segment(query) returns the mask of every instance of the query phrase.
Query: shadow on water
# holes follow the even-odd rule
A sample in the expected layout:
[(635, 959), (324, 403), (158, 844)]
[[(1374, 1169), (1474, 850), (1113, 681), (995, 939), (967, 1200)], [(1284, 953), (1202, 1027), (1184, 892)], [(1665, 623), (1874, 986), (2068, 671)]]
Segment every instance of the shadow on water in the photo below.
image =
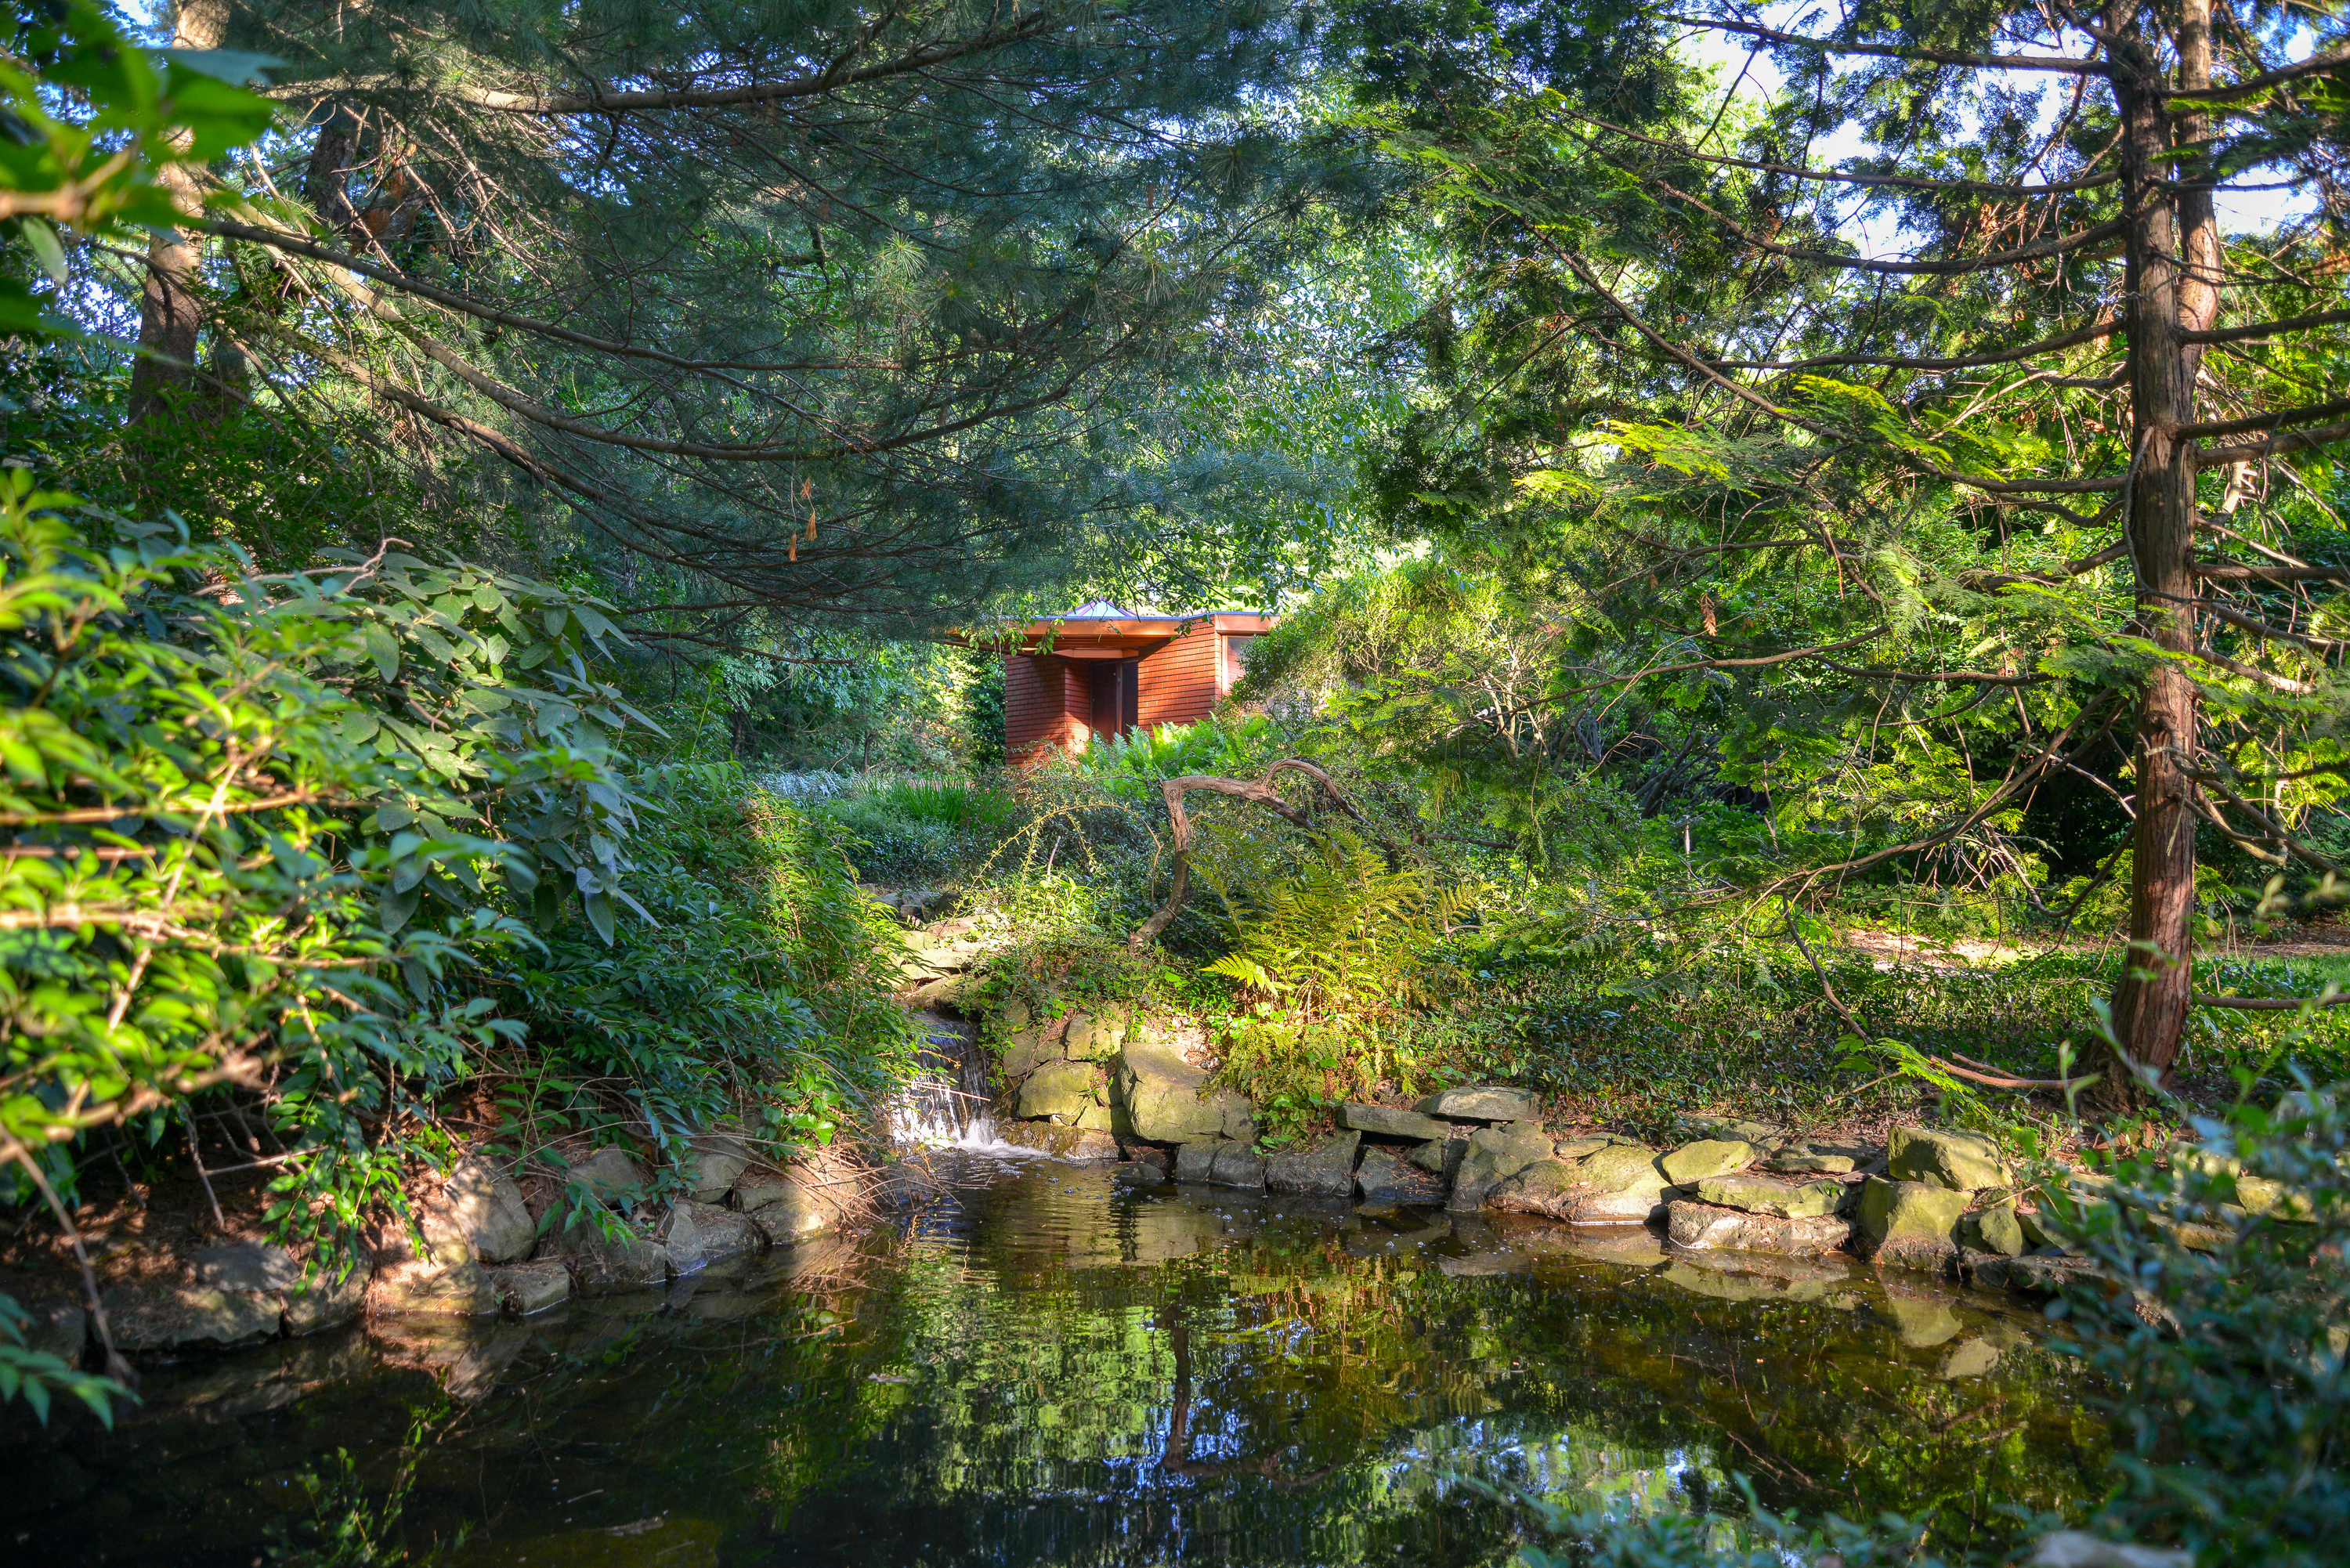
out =
[(1846, 1264), (1669, 1253), (1653, 1236), (1327, 1207), (1201, 1189), (1121, 1189), (1101, 1169), (1031, 1164), (867, 1237), (815, 1243), (656, 1292), (585, 1299), (519, 1324), (407, 1321), (153, 1372), (144, 1407), (110, 1436), (88, 1422), (42, 1438), (12, 1422), (1, 1451), (0, 1542), (22, 1563), (249, 1565), (333, 1509), (374, 1509), (411, 1549), (440, 1543), (462, 1565), (1039, 1564), (1497, 1563), (1514, 1549), (1515, 1515), (1473, 1480), (1627, 1511), (1671, 1505), (1737, 1512), (1736, 1471), (1773, 1507), (1931, 1517), (1944, 1546), (2000, 1531), (1999, 1501), (2056, 1508), (2095, 1490), (2106, 1447), (2071, 1364), (2040, 1347), (2041, 1319), (2001, 1299), (1882, 1281)]

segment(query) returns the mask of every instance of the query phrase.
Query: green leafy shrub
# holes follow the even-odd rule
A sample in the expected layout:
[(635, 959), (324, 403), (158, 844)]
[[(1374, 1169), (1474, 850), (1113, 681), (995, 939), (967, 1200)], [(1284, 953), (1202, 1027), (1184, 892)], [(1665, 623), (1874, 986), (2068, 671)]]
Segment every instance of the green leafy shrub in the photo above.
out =
[(1009, 791), (983, 781), (912, 779), (892, 781), (827, 800), (820, 808), (847, 831), (851, 858), (868, 882), (920, 883), (950, 880), (991, 851), (1010, 830), (1016, 808)]

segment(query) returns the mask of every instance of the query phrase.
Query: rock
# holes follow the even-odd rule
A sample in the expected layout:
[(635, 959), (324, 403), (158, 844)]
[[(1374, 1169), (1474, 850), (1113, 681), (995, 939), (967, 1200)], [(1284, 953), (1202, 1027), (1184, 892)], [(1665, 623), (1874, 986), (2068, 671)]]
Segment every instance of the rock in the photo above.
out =
[(2089, 1260), (2043, 1252), (2010, 1259), (1991, 1252), (1962, 1251), (1960, 1261), (1961, 1273), (1982, 1286), (2037, 1296), (2054, 1295), (2069, 1282), (2095, 1274), (2095, 1267)]
[(2306, 1192), (2269, 1179), (2238, 1175), (2235, 1185), (2238, 1202), (2249, 1213), (2281, 1221), (2307, 1222), (2315, 1220), (2315, 1211)]
[(1954, 1345), (1939, 1368), (1939, 1376), (1945, 1379), (1953, 1380), (1984, 1376), (1995, 1368), (2000, 1359), (2000, 1350), (1981, 1339), (1968, 1338)]
[(688, 1141), (688, 1152), (680, 1163), (688, 1199), (702, 1203), (718, 1203), (750, 1164), (748, 1149), (739, 1137), (721, 1131), (704, 1131), (695, 1135)]
[(1669, 1183), (1676, 1186), (1691, 1186), (1704, 1178), (1719, 1176), (1743, 1168), (1753, 1161), (1757, 1152), (1753, 1146), (1743, 1141), (1711, 1139), (1687, 1144), (1659, 1158), (1657, 1164)]
[(951, 973), (928, 981), (917, 988), (912, 996), (912, 1002), (918, 1009), (945, 1008), (958, 1012), (962, 1011), (965, 988), (972, 983), (972, 977), (967, 974)]
[(569, 1300), (572, 1289), (571, 1274), (559, 1259), (494, 1266), (486, 1270), (501, 1309), (515, 1315), (528, 1315)]
[(1668, 1204), (1668, 1235), (1675, 1245), (1693, 1250), (1726, 1250), (1793, 1257), (1813, 1257), (1835, 1251), (1850, 1237), (1850, 1223), (1829, 1213), (1791, 1217), (1678, 1199)]
[(379, 1269), (368, 1286), (368, 1309), (371, 1314), (473, 1316), (495, 1312), (497, 1303), (484, 1266), (470, 1257), (452, 1266), (435, 1260), (409, 1259)]
[(1976, 1217), (1978, 1231), (1986, 1251), (2011, 1258), (2019, 1257), (2026, 1251), (2027, 1243), (2015, 1206), (2012, 1200), (1987, 1209)]
[(1188, 1143), (1178, 1147), (1172, 1179), (1180, 1182), (1204, 1183), (1210, 1181), (1216, 1149), (1221, 1140)]
[(1113, 1003), (1091, 1014), (1074, 1014), (1064, 1037), (1065, 1054), (1073, 1061), (1108, 1061), (1118, 1055), (1128, 1030), (1125, 1007)]
[(640, 1232), (632, 1223), (587, 1210), (575, 1210), (569, 1220), (549, 1231), (543, 1250), (567, 1260), (576, 1285), (583, 1292), (631, 1288), (665, 1282), (668, 1273), (664, 1248)]
[(1786, 1130), (1778, 1125), (1760, 1121), (1702, 1117), (1682, 1118), (1685, 1127), (1705, 1139), (1747, 1143), (1759, 1150), (1777, 1149), (1787, 1141)]
[(88, 1338), (87, 1309), (79, 1300), (49, 1300), (19, 1303), (28, 1320), (20, 1325), (26, 1350), (55, 1355), (70, 1366), (79, 1365)]
[(1955, 1231), (1968, 1201), (1964, 1192), (1917, 1183), (1870, 1177), (1864, 1182), (1855, 1219), (1855, 1237), (1864, 1256), (1877, 1263), (1939, 1271), (1957, 1258)]
[(1783, 1173), (1845, 1174), (1857, 1169), (1858, 1162), (1853, 1156), (1811, 1152), (1807, 1148), (1775, 1155), (1763, 1164), (1763, 1169)]
[(2058, 1222), (2054, 1211), (2043, 1209), (2035, 1210), (2018, 1210), (2017, 1215), (2020, 1227), (2028, 1243), (2036, 1248), (2063, 1247), (2070, 1243), (2055, 1228)]
[(1445, 1191), (1440, 1176), (1419, 1169), (1390, 1149), (1373, 1147), (1365, 1149), (1355, 1175), (1355, 1189), (1366, 1204), (1431, 1205), (1441, 1201)]
[(1343, 1106), (1337, 1118), (1341, 1127), (1369, 1135), (1422, 1141), (1440, 1139), (1448, 1136), (1446, 1127), (1430, 1116), (1414, 1111), (1381, 1106), (1352, 1103)]
[(440, 1198), (478, 1261), (489, 1264), (529, 1257), (536, 1242), (536, 1228), (518, 1186), (499, 1166), (477, 1153), (460, 1161), (442, 1186)]
[(1113, 1132), (1117, 1125), (1117, 1119), (1108, 1106), (1097, 1101), (1090, 1101), (1079, 1113), (1072, 1126), (1083, 1129)]
[(1834, 1215), (1842, 1203), (1845, 1189), (1840, 1183), (1824, 1181), (1793, 1185), (1753, 1176), (1731, 1175), (1704, 1178), (1696, 1183), (1698, 1199), (1705, 1204), (1783, 1219), (1805, 1219)]
[(1060, 1125), (1073, 1125), (1087, 1108), (1095, 1104), (1098, 1070), (1089, 1064), (1071, 1063), (1040, 1068), (1022, 1084), (1016, 1102), (1017, 1115), (1024, 1119), (1049, 1119)]
[(234, 1292), (271, 1293), (281, 1291), (299, 1281), (303, 1270), (291, 1254), (281, 1248), (255, 1241), (244, 1241), (199, 1251), (192, 1260), (198, 1284), (213, 1289)]
[(999, 1128), (998, 1137), (1003, 1141), (1071, 1161), (1116, 1160), (1119, 1152), (1118, 1140), (1109, 1131), (1035, 1121), (1009, 1123)]
[[(1504, 1212), (1534, 1213), (1575, 1224), (1644, 1223), (1662, 1207), (1666, 1180), (1657, 1168), (1653, 1151), (1638, 1147), (1610, 1146), (1575, 1163), (1552, 1159), (1534, 1161), (1494, 1187), (1486, 1201)], [(1458, 1184), (1452, 1207), (1461, 1207)], [(1463, 1163), (1464, 1181), (1470, 1167)]]
[(1027, 1002), (1015, 996), (1006, 999), (995, 1013), (995, 1022), (1005, 1034), (1014, 1033), (1028, 1029), (1034, 1022), (1034, 1015)]
[(2195, 1557), (2193, 1552), (2110, 1542), (2084, 1532), (2062, 1531), (2044, 1536), (2037, 1542), (2033, 1555), (2026, 1560), (2027, 1568), (2194, 1568)]
[(616, 1210), (629, 1210), (643, 1198), (650, 1178), (644, 1168), (619, 1147), (608, 1146), (597, 1149), (584, 1159), (569, 1162), (569, 1181), (583, 1186), (598, 1203)]
[(739, 1179), (733, 1192), (740, 1211), (749, 1217), (770, 1244), (783, 1244), (826, 1231), (838, 1220), (837, 1209), (820, 1200), (799, 1182), (789, 1178), (754, 1173)]
[(1438, 1178), (1449, 1186), (1456, 1176), (1468, 1147), (1468, 1140), (1448, 1138), (1430, 1141), (1417, 1147), (1408, 1157), (1411, 1164)]
[(1208, 1179), (1211, 1184), (1261, 1191), (1265, 1187), (1268, 1162), (1245, 1144), (1236, 1141), (1228, 1141), (1216, 1147)]
[(1977, 1135), (1929, 1128), (1894, 1127), (1887, 1137), (1888, 1176), (1896, 1182), (1917, 1182), (1950, 1190), (1970, 1191), (2012, 1186), (2012, 1174), (1991, 1140)]
[(1064, 1054), (1060, 1041), (1045, 1039), (1043, 1030), (1032, 1028), (1015, 1033), (1005, 1041), (1002, 1062), (1003, 1074), (1007, 1082), (1022, 1079), (1042, 1068), (1063, 1060)]
[(1354, 1188), (1354, 1159), (1360, 1142), (1360, 1133), (1351, 1130), (1326, 1138), (1313, 1147), (1277, 1154), (1267, 1162), (1266, 1185), (1272, 1191), (1340, 1198), (1351, 1197)]
[(1466, 1140), (1467, 1147), (1453, 1178), (1448, 1207), (1456, 1210), (1473, 1210), (1482, 1207), (1494, 1186), (1537, 1162), (1552, 1160), (1552, 1139), (1536, 1125), (1527, 1121), (1484, 1127)]
[(735, 1211), (681, 1199), (673, 1206), (664, 1239), (664, 1251), (669, 1272), (676, 1276), (693, 1272), (719, 1260), (760, 1251), (765, 1242), (763, 1232), (751, 1218)]
[(1531, 1121), (1538, 1118), (1541, 1110), (1534, 1096), (1523, 1091), (1495, 1086), (1474, 1086), (1448, 1089), (1424, 1097), (1414, 1108), (1423, 1115), (1461, 1121), (1501, 1122)]
[(1136, 1160), (1118, 1163), (1111, 1168), (1112, 1179), (1121, 1184), (1142, 1187), (1161, 1185), (1170, 1179), (1167, 1171), (1158, 1165)]
[(298, 1337), (350, 1322), (363, 1314), (371, 1282), (371, 1271), (344, 1259), (324, 1260), (317, 1273), (296, 1282), (282, 1293), (283, 1328), (287, 1334)]
[(1203, 1094), (1207, 1073), (1185, 1061), (1175, 1046), (1155, 1040), (1129, 1038), (1119, 1053), (1116, 1078), (1117, 1091), (1139, 1138), (1150, 1142), (1180, 1144), (1214, 1137), (1255, 1137), (1247, 1098), (1232, 1092)]

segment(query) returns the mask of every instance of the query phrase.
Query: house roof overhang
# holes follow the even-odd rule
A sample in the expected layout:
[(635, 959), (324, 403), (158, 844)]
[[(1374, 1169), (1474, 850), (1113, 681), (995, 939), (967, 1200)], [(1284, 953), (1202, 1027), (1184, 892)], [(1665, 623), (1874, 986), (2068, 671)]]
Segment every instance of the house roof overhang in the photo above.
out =
[[(1276, 618), (1274, 615), (1251, 612), (1210, 612), (1189, 616), (1127, 615), (1087, 615), (1081, 612), (1058, 618), (1031, 622), (1019, 629), (1016, 645), (1007, 639), (1005, 651), (1031, 655), (1044, 653), (1076, 659), (1115, 659), (1140, 657), (1178, 637), (1214, 632), (1234, 635), (1258, 635), (1271, 629)], [(964, 633), (952, 639), (979, 645), (992, 640), (984, 636)]]

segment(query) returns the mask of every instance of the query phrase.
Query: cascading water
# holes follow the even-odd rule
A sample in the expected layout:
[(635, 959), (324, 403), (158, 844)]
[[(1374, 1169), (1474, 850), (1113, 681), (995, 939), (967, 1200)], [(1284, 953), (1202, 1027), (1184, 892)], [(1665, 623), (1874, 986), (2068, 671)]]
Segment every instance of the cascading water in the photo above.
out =
[(1041, 1151), (1002, 1140), (990, 1111), (989, 1061), (972, 1026), (930, 1012), (915, 1014), (927, 1037), (919, 1054), (916, 1075), (894, 1103), (889, 1118), (893, 1139), (900, 1145), (1024, 1159), (1042, 1158)]

